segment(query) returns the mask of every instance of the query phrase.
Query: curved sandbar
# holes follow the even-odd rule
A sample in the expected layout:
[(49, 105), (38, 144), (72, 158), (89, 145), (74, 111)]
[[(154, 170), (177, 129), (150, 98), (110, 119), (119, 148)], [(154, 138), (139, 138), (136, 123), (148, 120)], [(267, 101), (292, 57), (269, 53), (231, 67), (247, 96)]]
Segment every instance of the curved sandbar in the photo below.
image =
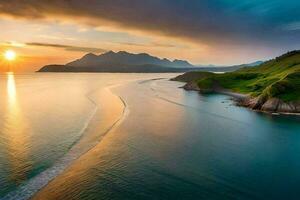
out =
[(125, 108), (126, 108), (125, 102), (119, 97), (113, 94), (110, 89), (119, 85), (113, 85), (100, 90), (99, 92), (93, 91), (88, 94), (87, 97), (95, 106), (95, 110), (93, 110), (90, 117), (87, 121), (86, 125), (83, 129), (84, 133), (81, 138), (70, 150), (66, 155), (59, 160), (51, 167), (46, 170), (23, 185), (17, 190), (10, 193), (2, 199), (8, 200), (15, 199), (29, 199), (36, 193), (48, 184), (56, 181), (57, 178), (59, 181), (61, 176), (72, 169), (71, 165), (82, 162), (81, 161), (80, 157), (83, 156), (99, 143), (102, 139), (112, 128), (118, 124), (122, 118), (126, 116)]

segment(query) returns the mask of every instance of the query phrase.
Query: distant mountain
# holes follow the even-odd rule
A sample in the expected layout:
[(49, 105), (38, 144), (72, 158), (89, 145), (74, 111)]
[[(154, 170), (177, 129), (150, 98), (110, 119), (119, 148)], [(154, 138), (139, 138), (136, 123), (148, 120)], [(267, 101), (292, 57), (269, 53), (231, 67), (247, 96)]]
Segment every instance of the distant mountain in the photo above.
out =
[(258, 66), (264, 62), (262, 61), (257, 61), (252, 63), (246, 64), (237, 65), (229, 66), (225, 66), (209, 65), (201, 65), (195, 66), (200, 70), (198, 71), (202, 71), (219, 72), (229, 72), (238, 70), (242, 68), (249, 67), (254, 67)]
[(116, 53), (112, 51), (109, 51), (109, 52), (99, 55), (92, 54), (90, 53), (84, 56), (80, 59), (74, 61), (67, 64), (67, 66), (80, 67), (87, 67), (85, 66), (94, 67), (106, 65), (111, 65), (120, 66), (124, 65), (126, 66), (130, 65), (135, 66), (152, 65), (165, 67), (178, 68), (184, 68), (195, 67), (186, 61), (181, 60), (177, 60), (171, 61), (167, 59), (161, 59), (150, 55), (145, 53), (138, 54), (134, 54), (123, 51), (118, 52)]
[(66, 64), (67, 65), (49, 65), (45, 66), (38, 71), (41, 72), (125, 72), (184, 72), (189, 71), (196, 70), (196, 67), (186, 61), (182, 60), (177, 60), (171, 61), (165, 58), (163, 59), (158, 58), (145, 53), (138, 54), (134, 54), (123, 51), (117, 52), (110, 51), (100, 55), (96, 55), (91, 53), (87, 54), (81, 58)]
[(263, 63), (265, 62), (263, 61), (258, 61), (251, 63), (242, 65), (248, 67), (254, 66), (258, 66), (262, 64)]
[(176, 72), (199, 71), (210, 71), (214, 72), (225, 71), (233, 71), (252, 64), (234, 66), (226, 67), (198, 67), (191, 64), (187, 61), (183, 60), (177, 60), (171, 61), (165, 58), (163, 59), (158, 58), (145, 53), (135, 54), (129, 53), (124, 51), (116, 52), (110, 51), (100, 55), (96, 55), (91, 53), (85, 55), (81, 58), (66, 64), (67, 65), (47, 65), (41, 68), (38, 72), (122, 72), (120, 73), (133, 72), (145, 73), (149, 72), (153, 73), (158, 72)]

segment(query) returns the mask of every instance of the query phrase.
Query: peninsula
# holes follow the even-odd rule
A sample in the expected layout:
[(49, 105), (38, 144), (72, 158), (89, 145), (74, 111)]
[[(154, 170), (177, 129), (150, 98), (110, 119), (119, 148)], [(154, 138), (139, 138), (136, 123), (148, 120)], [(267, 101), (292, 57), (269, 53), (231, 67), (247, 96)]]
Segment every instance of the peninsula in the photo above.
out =
[(222, 74), (217, 74), (209, 72), (188, 72), (171, 80), (186, 82), (188, 83), (183, 87), (187, 90), (194, 90), (203, 93), (221, 93), (230, 95), (234, 97), (238, 105), (247, 107), (255, 110), (274, 113), (300, 113), (300, 50), (292, 51), (276, 58), (263, 63), (256, 67), (246, 67), (233, 72), (230, 72)]

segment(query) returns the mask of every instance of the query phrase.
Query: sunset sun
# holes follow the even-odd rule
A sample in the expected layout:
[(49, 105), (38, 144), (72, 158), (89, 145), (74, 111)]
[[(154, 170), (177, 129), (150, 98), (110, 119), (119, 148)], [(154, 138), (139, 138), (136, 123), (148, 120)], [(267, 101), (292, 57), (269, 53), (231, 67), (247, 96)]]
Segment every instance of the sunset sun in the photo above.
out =
[(4, 57), (5, 59), (9, 61), (12, 61), (16, 59), (16, 52), (12, 50), (7, 50), (6, 52), (5, 50)]

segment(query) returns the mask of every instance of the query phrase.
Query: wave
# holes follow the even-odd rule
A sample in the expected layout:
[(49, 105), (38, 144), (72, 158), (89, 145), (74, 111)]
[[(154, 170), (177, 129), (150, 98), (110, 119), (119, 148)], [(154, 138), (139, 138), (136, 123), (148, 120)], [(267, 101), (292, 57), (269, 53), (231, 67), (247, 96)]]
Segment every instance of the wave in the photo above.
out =
[[(36, 193), (44, 187), (51, 181), (56, 177), (62, 173), (76, 160), (89, 151), (99, 143), (105, 135), (118, 125), (125, 119), (129, 112), (125, 101), (119, 96), (117, 96), (123, 105), (123, 111), (120, 117), (109, 126), (105, 131), (100, 134), (100, 138), (92, 143), (88, 145), (84, 148), (79, 148), (78, 143), (85, 137), (89, 135), (83, 134), (88, 132), (87, 130), (92, 121), (96, 114), (99, 108), (97, 103), (92, 99), (90, 95), (96, 91), (95, 89), (86, 95), (87, 99), (94, 105), (94, 109), (91, 112), (81, 131), (81, 136), (76, 142), (67, 154), (61, 158), (53, 165), (42, 172), (36, 176), (32, 178), (20, 186), (15, 190), (9, 193), (0, 200), (26, 200), (31, 198)], [(103, 89), (108, 91), (112, 95), (116, 96), (110, 90), (111, 88), (119, 86), (117, 85), (112, 85)]]

